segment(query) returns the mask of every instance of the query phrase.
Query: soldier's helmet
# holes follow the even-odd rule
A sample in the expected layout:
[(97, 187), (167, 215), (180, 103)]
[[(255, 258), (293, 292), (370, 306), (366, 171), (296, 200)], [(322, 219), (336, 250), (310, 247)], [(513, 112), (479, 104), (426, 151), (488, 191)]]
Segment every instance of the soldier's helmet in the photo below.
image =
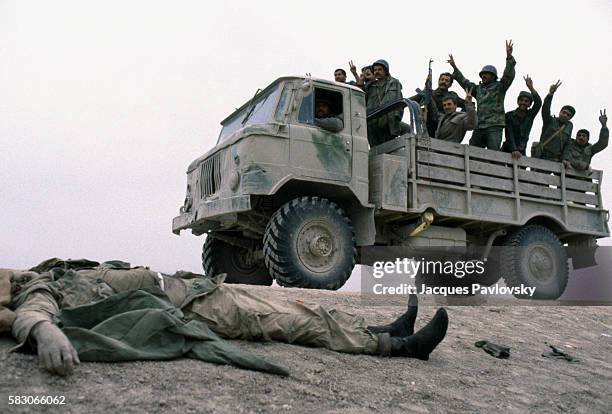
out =
[(483, 73), (490, 73), (494, 75), (496, 79), (498, 77), (497, 70), (494, 65), (487, 65), (482, 68), (483, 69), (479, 72), (479, 76), (482, 76)]
[(387, 61), (383, 59), (379, 59), (372, 64), (372, 68), (375, 65), (380, 65), (384, 67), (386, 71), (387, 74), (389, 74), (389, 65)]

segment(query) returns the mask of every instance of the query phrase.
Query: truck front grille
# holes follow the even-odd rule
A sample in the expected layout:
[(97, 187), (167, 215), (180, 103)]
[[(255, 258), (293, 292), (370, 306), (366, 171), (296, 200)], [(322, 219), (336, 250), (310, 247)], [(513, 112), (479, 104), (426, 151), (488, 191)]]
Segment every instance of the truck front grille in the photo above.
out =
[(222, 177), (221, 172), (226, 151), (225, 150), (221, 150), (206, 159), (200, 166), (200, 189), (202, 198), (215, 194), (220, 189)]

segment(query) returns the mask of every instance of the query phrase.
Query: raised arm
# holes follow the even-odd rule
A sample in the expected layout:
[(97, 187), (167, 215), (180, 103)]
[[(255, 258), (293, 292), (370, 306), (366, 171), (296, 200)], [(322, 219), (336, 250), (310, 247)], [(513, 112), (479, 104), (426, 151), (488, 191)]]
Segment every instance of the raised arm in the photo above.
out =
[(552, 101), (554, 94), (558, 88), (562, 83), (559, 79), (555, 84), (551, 85), (549, 91), (548, 95), (545, 97), (542, 108), (542, 117), (544, 125), (548, 124), (552, 121), (551, 108)]
[(352, 60), (350, 60), (349, 63), (350, 71), (353, 75), (355, 79), (358, 86), (363, 86), (364, 84), (364, 79), (360, 76), (358, 75), (356, 66), (354, 64)]
[(502, 84), (505, 92), (509, 88), (513, 81), (515, 76), (515, 68), (516, 62), (512, 54), (513, 52), (513, 44), (511, 40), (506, 42), (506, 51), (507, 55), (505, 68), (502, 77), (500, 81)]
[(477, 125), (477, 116), (474, 103), (472, 97), (472, 89), (465, 89), (466, 97), (464, 102), (467, 115), (465, 119), (465, 130), (474, 130)]
[(465, 78), (462, 73), (457, 67), (452, 54), (449, 54), (449, 58), (447, 62), (450, 64), (454, 71), (453, 74), (453, 78), (465, 89), (474, 89), (477, 85)]
[(542, 106), (542, 102), (541, 98), (533, 86), (533, 82), (529, 75), (526, 75), (524, 78), (526, 85), (531, 93), (533, 97), (533, 103), (532, 107), (527, 112), (534, 118)]
[(598, 141), (592, 146), (592, 153), (593, 155), (601, 151), (607, 147), (609, 142), (609, 131), (607, 127), (607, 119), (606, 110), (604, 109), (600, 111), (600, 115), (599, 120), (602, 126), (600, 132)]

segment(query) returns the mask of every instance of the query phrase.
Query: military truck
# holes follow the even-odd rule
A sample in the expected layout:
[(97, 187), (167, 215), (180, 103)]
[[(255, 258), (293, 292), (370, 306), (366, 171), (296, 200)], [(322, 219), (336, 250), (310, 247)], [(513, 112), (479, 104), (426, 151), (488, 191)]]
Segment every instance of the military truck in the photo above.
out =
[[(538, 298), (558, 298), (568, 282), (568, 258), (572, 258), (574, 269), (593, 265), (597, 238), (609, 236), (608, 211), (603, 209), (601, 193), (602, 172), (581, 173), (554, 162), (526, 157), (515, 160), (509, 154), (430, 138), (425, 131), (418, 107), (405, 100), (411, 119), (405, 134), (370, 149), (368, 142), (364, 91), (351, 85), (302, 77), (281, 77), (272, 83), (224, 120), (216, 146), (190, 164), (187, 170), (187, 194), (179, 215), (173, 219), (173, 233), (189, 228), (196, 235), (207, 235), (201, 256), (205, 274), (228, 273), (226, 282), (270, 285), (274, 278), (281, 286), (309, 288), (338, 289), (347, 281), (355, 265), (361, 262), (360, 250), (370, 246), (484, 246), (485, 256), (493, 246), (510, 247), (491, 271), (489, 284), (503, 277), (507, 284), (535, 286)], [(315, 125), (315, 100), (328, 100), (333, 114), (343, 120), (344, 128), (335, 134)]]

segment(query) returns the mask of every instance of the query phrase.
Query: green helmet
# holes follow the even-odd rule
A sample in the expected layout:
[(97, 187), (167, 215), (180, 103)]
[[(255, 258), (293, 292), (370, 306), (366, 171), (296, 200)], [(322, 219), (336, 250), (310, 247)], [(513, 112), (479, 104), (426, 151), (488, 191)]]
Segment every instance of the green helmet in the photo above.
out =
[(386, 71), (387, 74), (389, 74), (389, 65), (387, 61), (383, 59), (379, 59), (372, 64), (372, 69), (375, 65), (379, 65), (384, 67)]

